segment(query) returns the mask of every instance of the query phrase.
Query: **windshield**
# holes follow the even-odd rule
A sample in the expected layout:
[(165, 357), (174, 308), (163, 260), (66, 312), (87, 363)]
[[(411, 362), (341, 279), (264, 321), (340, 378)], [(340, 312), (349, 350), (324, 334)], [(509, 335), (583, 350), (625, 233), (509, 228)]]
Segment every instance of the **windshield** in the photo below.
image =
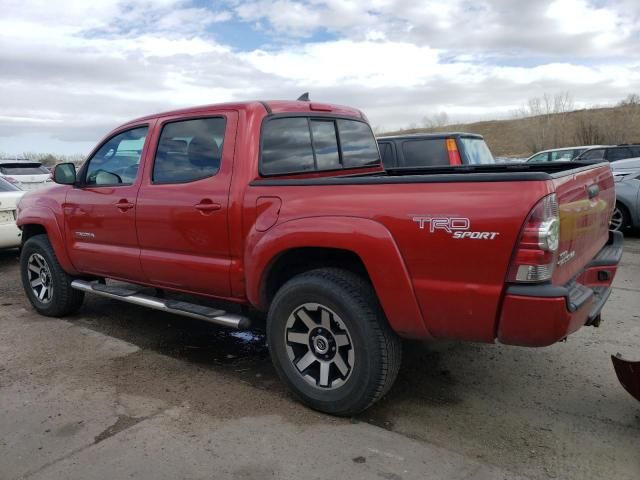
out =
[(50, 173), (46, 168), (38, 164), (14, 165), (8, 165), (0, 166), (0, 173), (7, 175), (41, 175)]
[(468, 164), (476, 165), (485, 164), (496, 164), (495, 160), (491, 152), (483, 139), (479, 138), (461, 137), (460, 141), (463, 147)]
[(20, 189), (7, 181), (0, 177), (0, 193), (11, 192), (16, 191), (20, 191)]

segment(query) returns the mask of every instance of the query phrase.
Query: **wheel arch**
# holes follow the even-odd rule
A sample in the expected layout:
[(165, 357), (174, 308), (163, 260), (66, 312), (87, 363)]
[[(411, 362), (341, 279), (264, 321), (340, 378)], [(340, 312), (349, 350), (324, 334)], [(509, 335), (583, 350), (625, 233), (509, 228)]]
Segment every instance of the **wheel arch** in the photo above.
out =
[(39, 234), (46, 234), (52, 246), (57, 259), (61, 266), (67, 273), (76, 275), (79, 273), (73, 265), (68, 254), (63, 233), (53, 212), (49, 208), (43, 207), (37, 208), (30, 208), (25, 211), (21, 211), (17, 222), (19, 227), (22, 231), (22, 246), (30, 238)]
[(253, 232), (249, 237), (245, 248), (247, 293), (250, 303), (260, 310), (266, 311), (269, 307), (272, 296), (285, 281), (298, 273), (316, 268), (329, 266), (341, 268), (357, 273), (371, 283), (392, 328), (401, 336), (413, 338), (430, 338), (417, 302), (408, 270), (393, 237), (385, 226), (373, 220), (350, 217), (316, 217), (287, 221), (258, 236), (258, 232)]

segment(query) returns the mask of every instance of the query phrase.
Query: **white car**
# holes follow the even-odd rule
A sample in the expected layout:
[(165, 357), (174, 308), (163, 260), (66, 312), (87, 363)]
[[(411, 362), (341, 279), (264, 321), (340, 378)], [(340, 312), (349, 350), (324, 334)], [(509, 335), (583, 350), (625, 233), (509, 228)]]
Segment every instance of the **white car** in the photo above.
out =
[(51, 172), (39, 162), (8, 160), (0, 160), (0, 177), (24, 190), (34, 190), (43, 187), (51, 182)]
[(21, 242), (21, 231), (16, 225), (16, 204), (25, 192), (0, 177), (0, 249), (18, 247)]
[(536, 163), (554, 161), (570, 161), (587, 150), (596, 147), (602, 147), (599, 145), (592, 145), (590, 146), (579, 146), (560, 148), (546, 150), (538, 152), (526, 159), (525, 162), (529, 162)]

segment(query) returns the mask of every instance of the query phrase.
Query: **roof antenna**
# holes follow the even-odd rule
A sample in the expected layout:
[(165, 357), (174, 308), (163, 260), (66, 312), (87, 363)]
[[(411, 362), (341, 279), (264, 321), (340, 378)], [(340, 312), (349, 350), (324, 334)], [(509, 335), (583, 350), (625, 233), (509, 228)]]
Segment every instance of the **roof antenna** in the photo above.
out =
[(298, 97), (297, 101), (302, 101), (309, 102), (310, 100), (309, 96), (309, 92), (305, 92), (299, 97)]

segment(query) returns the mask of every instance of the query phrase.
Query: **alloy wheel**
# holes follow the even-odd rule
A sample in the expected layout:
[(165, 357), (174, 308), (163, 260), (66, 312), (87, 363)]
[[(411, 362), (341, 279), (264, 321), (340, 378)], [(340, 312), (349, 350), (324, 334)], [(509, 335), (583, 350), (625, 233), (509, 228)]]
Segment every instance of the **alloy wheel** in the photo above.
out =
[(323, 389), (334, 389), (344, 384), (354, 370), (355, 352), (349, 331), (342, 319), (330, 309), (323, 305), (315, 303), (305, 303), (295, 309), (288, 319), (284, 333), (287, 354), (295, 369), (307, 382), (315, 387)]
[(50, 269), (44, 257), (38, 253), (33, 253), (29, 258), (27, 263), (29, 284), (34, 295), (41, 303), (48, 303), (51, 301), (53, 292), (53, 280)]

